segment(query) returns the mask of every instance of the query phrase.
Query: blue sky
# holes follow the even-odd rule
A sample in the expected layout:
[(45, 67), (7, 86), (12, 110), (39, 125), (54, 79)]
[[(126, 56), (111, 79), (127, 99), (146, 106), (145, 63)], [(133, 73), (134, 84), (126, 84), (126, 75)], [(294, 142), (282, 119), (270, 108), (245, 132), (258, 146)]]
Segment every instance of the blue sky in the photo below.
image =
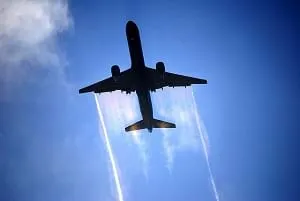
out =
[[(124, 70), (131, 66), (125, 32), (126, 20), (134, 20), (139, 26), (146, 64), (152, 68), (157, 61), (164, 61), (168, 71), (208, 79), (208, 85), (192, 87), (199, 112), (209, 138), (209, 158), (212, 171), (221, 200), (240, 201), (297, 200), (297, 154), (299, 123), (299, 74), (299, 4), (291, 1), (150, 1), (146, 2), (138, 1), (55, 1), (39, 0), (33, 1), (3, 0), (0, 16), (0, 109), (0, 179), (0, 200), (79, 200), (117, 200), (111, 169), (103, 140), (94, 98), (92, 94), (78, 95), (78, 88), (110, 76), (110, 66), (117, 64)], [(165, 90), (152, 95), (155, 117), (176, 122), (180, 128), (170, 131), (155, 131), (150, 135), (144, 131), (137, 137), (127, 135), (123, 132), (125, 125), (140, 119), (136, 97), (117, 93), (101, 95), (99, 99), (117, 163), (125, 200), (215, 200), (193, 111), (191, 89)], [(188, 125), (186, 118), (194, 123)]]

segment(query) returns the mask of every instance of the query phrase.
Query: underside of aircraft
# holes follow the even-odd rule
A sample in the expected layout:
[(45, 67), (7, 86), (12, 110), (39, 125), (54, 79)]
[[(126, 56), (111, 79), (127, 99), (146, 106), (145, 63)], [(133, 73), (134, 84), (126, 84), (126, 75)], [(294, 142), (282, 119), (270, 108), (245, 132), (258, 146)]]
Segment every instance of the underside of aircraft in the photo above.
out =
[(113, 65), (111, 68), (111, 76), (103, 80), (90, 85), (79, 90), (79, 93), (85, 93), (90, 92), (99, 93), (110, 92), (119, 90), (128, 94), (132, 92), (136, 92), (138, 97), (141, 114), (143, 119), (125, 128), (125, 132), (143, 129), (147, 128), (150, 133), (153, 128), (175, 128), (176, 124), (158, 120), (153, 118), (153, 113), (150, 92), (154, 92), (158, 89), (162, 89), (164, 87), (183, 87), (190, 86), (193, 84), (207, 84), (207, 80), (203, 79), (186, 76), (168, 72), (166, 71), (164, 63), (160, 61), (156, 63), (155, 69), (146, 66), (144, 60), (141, 42), (138, 28), (134, 22), (128, 21), (126, 25), (126, 32), (130, 56), (131, 58), (131, 68), (121, 72), (119, 65)]

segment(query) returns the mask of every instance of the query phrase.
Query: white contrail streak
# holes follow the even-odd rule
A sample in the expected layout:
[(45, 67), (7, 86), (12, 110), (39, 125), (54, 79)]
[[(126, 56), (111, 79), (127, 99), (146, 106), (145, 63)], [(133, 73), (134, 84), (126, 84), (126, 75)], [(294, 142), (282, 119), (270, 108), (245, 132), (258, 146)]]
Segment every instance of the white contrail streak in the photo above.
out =
[[(194, 111), (197, 125), (198, 130), (200, 134), (201, 141), (203, 148), (208, 169), (210, 180), (214, 193), (214, 194), (216, 201), (219, 201), (219, 195), (217, 191), (215, 183), (211, 169), (209, 160), (208, 151), (208, 138), (206, 130), (204, 126), (201, 126), (201, 121), (198, 113), (197, 106), (193, 92), (193, 90), (192, 89), (192, 94)], [(203, 123), (202, 125), (204, 125)]]
[(119, 201), (123, 201), (123, 194), (119, 177), (114, 156), (112, 150), (109, 138), (107, 132), (106, 127), (104, 121), (103, 115), (98, 101), (97, 96), (98, 95), (94, 94), (96, 104), (99, 117), (103, 129), (103, 133), (105, 141), (106, 147), (109, 157), (110, 160), (113, 173), (113, 175), (116, 187)]

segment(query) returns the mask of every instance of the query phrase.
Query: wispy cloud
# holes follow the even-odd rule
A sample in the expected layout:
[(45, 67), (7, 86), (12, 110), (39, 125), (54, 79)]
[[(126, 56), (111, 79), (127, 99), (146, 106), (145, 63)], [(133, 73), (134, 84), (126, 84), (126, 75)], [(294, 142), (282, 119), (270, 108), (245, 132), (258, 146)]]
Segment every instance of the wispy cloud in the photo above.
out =
[(1, 84), (11, 84), (14, 82), (19, 82), (23, 80), (26, 75), (26, 79), (37, 69), (50, 69), (54, 72), (61, 74), (65, 65), (65, 61), (58, 46), (58, 35), (71, 27), (72, 23), (67, 0), (0, 0), (0, 80)]
[(107, 131), (103, 116), (98, 99), (96, 93), (94, 96), (96, 104), (97, 110), (99, 117), (99, 118), (103, 132), (103, 137), (107, 152), (109, 156), (109, 160), (111, 164), (113, 178), (114, 178), (117, 193), (117, 197), (119, 201), (123, 201), (123, 194), (122, 187), (119, 175), (120, 171), (118, 168), (113, 152), (110, 141)]
[(208, 137), (207, 133), (206, 128), (199, 114), (198, 109), (194, 95), (192, 90), (192, 97), (194, 112), (196, 120), (196, 122), (202, 145), (203, 149), (209, 174), (209, 178), (211, 183), (215, 199), (217, 201), (221, 200), (219, 198), (219, 194), (217, 190), (214, 178), (212, 172), (210, 164), (209, 155), (209, 144)]
[(148, 156), (147, 152), (148, 148), (146, 142), (142, 137), (142, 133), (139, 131), (134, 131), (130, 134), (133, 140), (133, 141), (137, 146), (139, 151), (140, 157), (142, 161), (143, 165), (143, 173), (146, 179), (148, 180)]
[(195, 122), (194, 110), (192, 101), (191, 92), (191, 88), (167, 88), (153, 95), (155, 110), (158, 112), (157, 117), (167, 121), (175, 122), (177, 127), (176, 131), (172, 129), (161, 129), (164, 135), (163, 138), (163, 145), (164, 149), (167, 159), (167, 164), (166, 165), (171, 173), (176, 152), (183, 151), (197, 151), (202, 143), (199, 140), (199, 136), (197, 133), (197, 128)]
[[(208, 155), (209, 144), (206, 129), (197, 110), (199, 110), (195, 104), (192, 89), (193, 88), (167, 88), (162, 91), (158, 91), (152, 94), (154, 110), (154, 115), (156, 118), (176, 123), (177, 127), (176, 129), (161, 129), (156, 132), (163, 132), (163, 146), (166, 157), (166, 165), (170, 172), (172, 171), (172, 167), (175, 159), (176, 153), (184, 151), (199, 151), (202, 146), (205, 158), (207, 159)], [(103, 108), (104, 117), (109, 122), (108, 129), (109, 133), (113, 136), (118, 136), (124, 134), (124, 127), (141, 119), (140, 118), (138, 104), (136, 94), (126, 95), (119, 92), (114, 92), (112, 93), (104, 93), (99, 96), (99, 101)], [(124, 138), (129, 137), (130, 139), (129, 143), (133, 143), (137, 145), (140, 157), (143, 163), (143, 171), (147, 179), (148, 176), (148, 148), (142, 131), (135, 131), (121, 137)]]
[(165, 152), (167, 160), (166, 159), (168, 171), (171, 172), (176, 152), (182, 151), (193, 150), (198, 150), (199, 147), (202, 146), (204, 155), (208, 170), (209, 177), (212, 187), (215, 199), (219, 201), (219, 196), (214, 179), (210, 165), (209, 156), (209, 140), (206, 128), (203, 122), (199, 113), (195, 98), (191, 87), (187, 88), (188, 89), (183, 88), (175, 89), (166, 89), (166, 94), (162, 95), (158, 95), (157, 100), (159, 104), (157, 109), (159, 114), (165, 118), (171, 118), (171, 120), (175, 121), (177, 125), (176, 132), (167, 129), (163, 129), (164, 136), (163, 141), (163, 145)]
[[(161, 129), (156, 132), (163, 132), (163, 146), (167, 159), (167, 167), (171, 172), (176, 152), (182, 151), (198, 151), (201, 145), (195, 119), (194, 110), (191, 93), (192, 92), (191, 88), (175, 88), (177, 89), (167, 88), (162, 91), (158, 91), (152, 94), (154, 110), (156, 118), (176, 123), (177, 126), (176, 131), (173, 129)], [(103, 111), (105, 119), (109, 122), (108, 129), (109, 133), (113, 136), (121, 135), (124, 134), (124, 127), (141, 119), (136, 94), (126, 95), (118, 91), (111, 93), (104, 93), (99, 96), (99, 101), (102, 106), (103, 104)], [(148, 145), (144, 138), (143, 131), (135, 131), (125, 136), (131, 138), (128, 143), (133, 143), (137, 146), (143, 165), (143, 172), (147, 179), (148, 176), (148, 153), (147, 155)]]
[(122, 138), (127, 140), (127, 144), (129, 145), (133, 143), (137, 147), (140, 159), (143, 165), (141, 166), (143, 167), (142, 171), (146, 178), (148, 178), (148, 156), (147, 151), (148, 149), (147, 144), (140, 131), (136, 131), (125, 134), (124, 128), (128, 125), (140, 120), (138, 104), (136, 97), (136, 94), (125, 95), (118, 91), (111, 93), (104, 93), (99, 96), (99, 101), (102, 106), (103, 104), (103, 111), (105, 119), (110, 123), (107, 128), (109, 133), (113, 136), (118, 136), (123, 135)]

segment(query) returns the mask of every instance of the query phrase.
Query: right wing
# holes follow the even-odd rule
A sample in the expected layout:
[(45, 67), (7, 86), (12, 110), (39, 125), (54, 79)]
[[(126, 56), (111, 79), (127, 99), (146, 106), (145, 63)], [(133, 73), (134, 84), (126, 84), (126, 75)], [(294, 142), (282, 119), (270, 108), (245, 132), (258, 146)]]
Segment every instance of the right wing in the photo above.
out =
[(115, 80), (111, 77), (108, 78), (88, 86), (80, 89), (79, 92), (80, 93), (94, 92), (96, 93), (111, 92), (117, 90), (125, 91), (127, 92), (131, 92), (135, 91), (136, 87), (134, 86), (134, 82), (132, 82), (132, 79), (131, 68), (120, 73), (120, 77), (119, 75), (118, 81), (113, 81)]
[(182, 75), (177, 74), (173, 73), (167, 72), (164, 73), (164, 78), (161, 77), (161, 76), (157, 70), (150, 68), (147, 67), (147, 73), (153, 82), (152, 84), (153, 84), (152, 88), (154, 89), (158, 89), (164, 87), (172, 87), (189, 86), (193, 84), (207, 84), (207, 80), (205, 79), (196, 78)]

